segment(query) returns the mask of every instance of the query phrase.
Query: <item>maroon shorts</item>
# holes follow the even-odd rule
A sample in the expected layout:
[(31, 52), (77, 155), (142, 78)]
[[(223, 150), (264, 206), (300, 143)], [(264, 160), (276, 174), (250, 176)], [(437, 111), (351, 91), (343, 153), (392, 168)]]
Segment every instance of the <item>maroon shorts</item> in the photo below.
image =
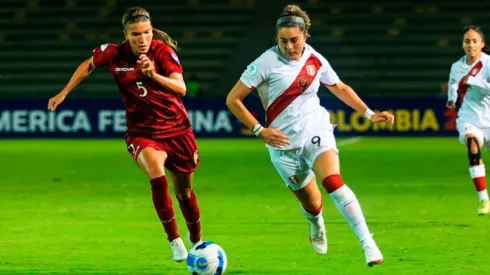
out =
[(165, 151), (167, 154), (167, 158), (165, 162), (165, 168), (173, 172), (180, 173), (190, 173), (196, 170), (200, 161), (199, 153), (193, 132), (189, 132), (184, 134), (172, 137), (160, 139), (152, 139), (143, 137), (127, 136), (126, 140), (128, 151), (136, 161), (141, 150), (147, 147), (150, 147), (160, 151)]

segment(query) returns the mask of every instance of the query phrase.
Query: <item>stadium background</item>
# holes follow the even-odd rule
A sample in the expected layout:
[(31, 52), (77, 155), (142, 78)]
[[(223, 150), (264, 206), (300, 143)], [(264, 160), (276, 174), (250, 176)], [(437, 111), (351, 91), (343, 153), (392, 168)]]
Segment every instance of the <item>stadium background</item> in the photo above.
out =
[[(478, 24), (487, 34), (490, 30), (490, 1), (353, 1), (167, 0), (163, 1), (91, 0), (0, 0), (0, 176), (0, 247), (0, 273), (129, 273), (185, 274), (184, 266), (173, 263), (152, 207), (145, 178), (124, 150), (124, 113), (116, 86), (108, 70), (98, 69), (70, 95), (55, 113), (46, 112), (47, 100), (61, 90), (79, 64), (100, 44), (122, 42), (120, 19), (126, 8), (140, 5), (150, 11), (153, 25), (165, 31), (179, 43), (178, 55), (183, 66), (190, 93), (185, 99), (200, 146), (202, 162), (196, 176), (196, 188), (202, 205), (204, 236), (223, 245), (230, 258), (230, 274), (316, 274), (327, 271), (332, 274), (364, 274), (363, 255), (352, 233), (326, 196), (325, 210), (331, 253), (325, 258), (316, 257), (306, 243), (307, 229), (297, 204), (282, 184), (269, 162), (267, 151), (226, 109), (225, 96), (248, 64), (274, 43), (274, 22), (285, 4), (296, 3), (308, 12), (312, 20), (310, 44), (328, 59), (343, 81), (351, 85), (374, 110), (387, 109), (396, 114), (396, 124), (390, 129), (383, 125), (374, 126), (330, 95), (324, 87), (320, 92), (322, 102), (332, 113), (339, 141), (344, 177), (358, 195), (370, 225), (386, 257), (386, 265), (369, 273), (381, 274), (476, 274), (489, 269), (489, 220), (476, 217), (476, 197), (468, 174), (465, 147), (458, 144), (454, 124), (455, 114), (444, 109), (450, 65), (464, 54), (461, 47), (463, 25)], [(257, 96), (251, 96), (246, 103), (261, 120), (264, 116)], [(186, 225), (180, 222), (181, 233)]]

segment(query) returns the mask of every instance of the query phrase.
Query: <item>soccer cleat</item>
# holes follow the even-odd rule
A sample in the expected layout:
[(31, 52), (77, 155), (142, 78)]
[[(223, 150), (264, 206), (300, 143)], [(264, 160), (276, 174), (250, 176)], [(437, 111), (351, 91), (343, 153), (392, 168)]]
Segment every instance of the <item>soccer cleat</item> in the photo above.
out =
[(187, 236), (187, 240), (191, 247), (191, 249), (196, 245), (201, 244), (203, 242), (202, 239), (195, 243), (191, 241), (190, 237), (190, 233), (188, 231), (186, 235)]
[(310, 242), (315, 252), (321, 255), (323, 255), (327, 253), (327, 240), (325, 227), (322, 227), (318, 228), (310, 223)]
[(490, 214), (490, 201), (488, 200), (481, 200), (480, 203), (478, 210), (478, 215), (485, 215)]
[(188, 253), (184, 244), (181, 238), (180, 237), (171, 241), (170, 244), (172, 252), (172, 256), (173, 258), (176, 262), (181, 262), (187, 259)]
[(369, 267), (382, 263), (384, 261), (383, 256), (381, 252), (375, 242), (372, 238), (369, 238), (361, 242), (362, 246), (363, 247), (366, 259), (366, 262)]

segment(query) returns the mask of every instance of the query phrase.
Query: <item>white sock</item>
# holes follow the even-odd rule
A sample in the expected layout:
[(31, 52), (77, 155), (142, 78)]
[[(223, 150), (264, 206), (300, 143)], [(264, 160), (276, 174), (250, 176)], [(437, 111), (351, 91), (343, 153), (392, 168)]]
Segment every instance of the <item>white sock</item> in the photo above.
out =
[(478, 196), (480, 201), (485, 200), (487, 200), (488, 202), (489, 198), (488, 192), (486, 189), (478, 192)]
[[(486, 173), (485, 172), (485, 167), (482, 163), (481, 165), (475, 166), (469, 168), (470, 175), (473, 180), (475, 187), (477, 186), (476, 179), (481, 178), (485, 178)], [(488, 192), (487, 191), (486, 187), (485, 185), (485, 189), (478, 191), (478, 196), (480, 201), (485, 200), (489, 200)], [(485, 179), (482, 180), (485, 182)]]
[(366, 223), (362, 210), (358, 201), (355, 195), (352, 191), (348, 186), (344, 184), (344, 185), (335, 191), (330, 194), (331, 197), (334, 201), (337, 207), (349, 224), (361, 242), (368, 239), (372, 238), (371, 234)]
[(324, 219), (321, 210), (320, 213), (318, 215), (314, 216), (304, 209), (304, 208), (301, 204), (301, 209), (304, 215), (310, 223), (318, 228), (322, 228), (325, 226), (324, 223)]

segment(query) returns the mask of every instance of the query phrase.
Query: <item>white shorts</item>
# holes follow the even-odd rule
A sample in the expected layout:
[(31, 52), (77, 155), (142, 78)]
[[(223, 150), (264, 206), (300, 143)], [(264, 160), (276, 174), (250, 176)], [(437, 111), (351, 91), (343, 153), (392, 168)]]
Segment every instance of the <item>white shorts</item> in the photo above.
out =
[(306, 186), (314, 176), (312, 169), (315, 159), (322, 153), (329, 150), (335, 150), (338, 154), (335, 138), (332, 129), (321, 129), (307, 141), (303, 147), (286, 150), (280, 150), (269, 148), (269, 150), (271, 161), (279, 174), (287, 186), (294, 190), (298, 190)]
[(457, 121), (456, 125), (459, 133), (459, 139), (460, 143), (464, 145), (465, 144), (465, 140), (464, 139), (465, 135), (472, 134), (477, 137), (480, 147), (485, 144), (487, 148), (489, 147), (490, 137), (490, 128), (479, 128), (470, 123), (462, 121)]

